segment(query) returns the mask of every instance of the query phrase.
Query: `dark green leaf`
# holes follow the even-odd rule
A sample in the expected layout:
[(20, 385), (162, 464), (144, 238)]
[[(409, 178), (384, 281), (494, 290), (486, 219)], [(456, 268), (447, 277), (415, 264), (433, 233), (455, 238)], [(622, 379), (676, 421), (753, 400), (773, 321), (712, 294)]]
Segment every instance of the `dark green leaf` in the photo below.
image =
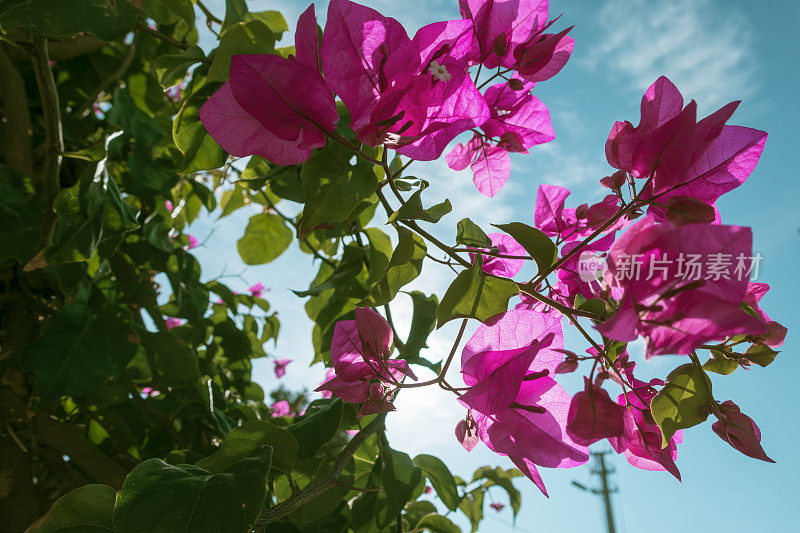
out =
[(130, 315), (125, 309), (109, 306), (101, 309), (96, 313), (85, 305), (67, 305), (44, 322), (39, 339), (27, 346), (23, 354), (23, 367), (36, 372), (35, 392), (44, 403), (65, 395), (82, 395), (91, 394), (109, 383), (110, 379), (120, 374), (136, 353), (136, 346), (128, 341), (134, 335), (129, 325)]
[(458, 527), (450, 520), (446, 517), (438, 514), (431, 514), (422, 518), (417, 525), (418, 531), (423, 531), (427, 530), (436, 533), (461, 533), (461, 529)]
[(431, 483), (437, 494), (442, 502), (449, 510), (454, 511), (457, 509), (460, 499), (455, 481), (447, 466), (438, 458), (433, 455), (422, 454), (415, 457), (413, 462), (422, 469), (425, 475)]
[(739, 367), (739, 363), (734, 359), (726, 356), (723, 352), (712, 350), (711, 352), (711, 356), (707, 362), (703, 364), (703, 368), (708, 371), (723, 375), (728, 375), (734, 372)]
[(234, 55), (253, 54), (269, 54), (274, 52), (275, 36), (270, 27), (260, 20), (255, 19), (245, 22), (238, 22), (225, 29), (221, 37), (220, 44), (215, 53), (207, 78), (209, 82), (224, 82), (228, 80), (231, 60)]
[(200, 108), (215, 89), (215, 84), (205, 86), (198, 92), (186, 99), (173, 122), (173, 138), (177, 147), (181, 150), (184, 156), (180, 171), (187, 174), (204, 170), (216, 169), (223, 166), (227, 159), (227, 154), (206, 131), (199, 117)]
[(145, 14), (127, 0), (117, 0), (113, 2), (106, 0), (28, 0), (11, 9), (0, 18), (0, 24), (7, 28), (19, 26), (26, 28), (38, 36), (54, 39), (68, 39), (81, 32), (94, 34), (106, 41), (117, 39), (130, 30)]
[(196, 465), (213, 473), (218, 473), (226, 471), (236, 463), (251, 456), (266, 445), (272, 448), (272, 456), (273, 466), (285, 472), (291, 472), (297, 456), (298, 444), (293, 434), (285, 429), (278, 428), (265, 421), (251, 421), (233, 429), (228, 433), (219, 449), (211, 456), (197, 461)]
[(266, 494), (266, 477), (269, 471), (271, 450), (267, 445), (257, 455), (234, 464), (224, 473), (215, 474), (193, 465), (169, 465), (158, 459), (150, 459), (140, 464), (131, 471), (117, 497), (114, 515), (114, 533), (138, 533), (145, 531), (156, 533), (198, 533), (228, 531), (245, 531), (254, 522), (261, 510)]
[(422, 190), (418, 190), (395, 212), (388, 219), (389, 223), (399, 220), (421, 220), (432, 223), (436, 223), (445, 215), (452, 211), (452, 206), (448, 200), (427, 209), (423, 208), (421, 197)]
[(382, 485), (385, 490), (388, 499), (387, 520), (392, 521), (402, 510), (411, 497), (414, 490), (422, 479), (422, 470), (415, 465), (408, 454), (394, 450), (388, 446), (385, 437), (381, 436), (381, 455), (384, 465), (382, 476)]
[[(371, 307), (377, 307), (389, 303), (401, 288), (418, 277), (421, 271), (426, 252), (426, 246), (423, 239), (406, 228), (398, 227), (398, 244), (394, 251), (383, 275), (379, 277), (369, 294), (360, 304)], [(371, 267), (371, 274), (375, 271)]]
[(472, 533), (478, 532), (478, 527), (483, 517), (484, 487), (480, 487), (465, 494), (460, 503), (459, 508), (466, 516), (470, 520)]
[(772, 363), (779, 353), (768, 346), (764, 344), (753, 344), (744, 354), (744, 358), (762, 367), (765, 367)]
[(112, 488), (106, 485), (90, 484), (76, 489), (59, 498), (53, 505), (49, 512), (27, 529), (25, 533), (109, 533), (113, 531), (114, 504), (116, 493)]
[(489, 249), (492, 244), (489, 238), (482, 229), (469, 219), (464, 217), (457, 225), (457, 232), (456, 243), (470, 247), (483, 248)]
[(373, 196), (378, 184), (372, 165), (359, 159), (354, 165), (349, 162), (353, 154), (337, 144), (330, 144), (325, 148), (315, 153), (303, 166), (300, 174), (306, 203), (304, 207), (301, 223), (301, 231), (308, 232), (323, 223), (340, 222), (347, 220), (359, 204)]
[(298, 456), (304, 459), (313, 457), (321, 447), (331, 439), (338, 431), (343, 411), (342, 401), (338, 399), (331, 400), (318, 400), (309, 405), (305, 415), (297, 419), (295, 423), (286, 428), (294, 435), (299, 445)]
[(494, 225), (515, 239), (527, 251), (537, 264), (540, 274), (548, 269), (555, 263), (558, 252), (558, 250), (554, 242), (539, 230), (522, 223), (512, 223), (503, 225)]

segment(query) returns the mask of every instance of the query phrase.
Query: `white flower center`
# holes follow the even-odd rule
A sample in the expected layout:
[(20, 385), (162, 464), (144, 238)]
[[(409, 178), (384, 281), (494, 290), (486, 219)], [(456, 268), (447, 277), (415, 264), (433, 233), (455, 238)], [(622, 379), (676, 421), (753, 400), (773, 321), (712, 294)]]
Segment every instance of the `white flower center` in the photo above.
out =
[(448, 72), (445, 66), (439, 64), (435, 61), (431, 61), (428, 71), (433, 77), (435, 79), (439, 81), (448, 82), (452, 79), (452, 75)]

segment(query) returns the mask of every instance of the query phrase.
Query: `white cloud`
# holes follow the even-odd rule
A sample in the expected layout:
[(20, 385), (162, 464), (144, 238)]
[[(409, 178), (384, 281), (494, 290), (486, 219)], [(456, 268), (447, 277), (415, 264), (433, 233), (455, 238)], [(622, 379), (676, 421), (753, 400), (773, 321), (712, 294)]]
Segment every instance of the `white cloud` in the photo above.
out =
[(669, 2), (646, 0), (609, 0), (602, 5), (598, 19), (603, 34), (600, 46), (594, 48), (587, 62), (590, 67), (630, 78), (637, 90), (645, 89), (661, 74), (668, 76), (688, 98), (694, 98), (704, 110), (712, 110), (732, 100), (743, 98), (753, 94), (756, 60), (753, 56), (753, 36), (744, 15), (719, 0), (674, 0)]

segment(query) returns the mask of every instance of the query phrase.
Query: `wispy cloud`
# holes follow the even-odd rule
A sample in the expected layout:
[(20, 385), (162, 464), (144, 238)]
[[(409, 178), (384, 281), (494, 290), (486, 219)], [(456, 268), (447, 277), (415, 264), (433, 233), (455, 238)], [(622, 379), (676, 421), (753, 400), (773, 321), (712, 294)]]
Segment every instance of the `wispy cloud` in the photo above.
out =
[(669, 2), (648, 0), (609, 0), (603, 4), (599, 11), (598, 21), (602, 32), (601, 44), (593, 50), (587, 61), (590, 67), (630, 78), (638, 91), (647, 87), (661, 74), (667, 75), (689, 98), (695, 98), (703, 109), (709, 110), (730, 101), (750, 96), (755, 88), (756, 61), (754, 57), (753, 37), (744, 14), (731, 7), (730, 3), (717, 0), (673, 0)]

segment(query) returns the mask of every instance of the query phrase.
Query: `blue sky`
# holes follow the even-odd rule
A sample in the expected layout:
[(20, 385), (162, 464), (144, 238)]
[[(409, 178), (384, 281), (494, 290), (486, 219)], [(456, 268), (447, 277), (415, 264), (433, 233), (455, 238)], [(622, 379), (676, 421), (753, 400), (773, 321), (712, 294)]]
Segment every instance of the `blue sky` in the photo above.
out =
[[(665, 473), (642, 471), (629, 466), (623, 457), (613, 456), (617, 525), (620, 532), (703, 531), (712, 532), (789, 531), (796, 518), (796, 486), (800, 463), (795, 452), (798, 416), (794, 406), (798, 370), (796, 328), (800, 323), (795, 311), (800, 273), (800, 180), (794, 162), (800, 145), (794, 122), (800, 117), (797, 98), (800, 4), (791, 1), (681, 0), (671, 2), (636, 0), (551, 2), (551, 16), (564, 11), (563, 24), (575, 26), (576, 49), (569, 64), (558, 76), (537, 86), (534, 93), (549, 107), (558, 139), (514, 160), (511, 181), (499, 195), (489, 200), (475, 191), (469, 174), (450, 171), (443, 162), (415, 164), (411, 172), (432, 182), (425, 198), (431, 203), (449, 197), (456, 209), (441, 222), (443, 239), (453, 240), (456, 222), (465, 215), (480, 223), (532, 222), (536, 188), (543, 182), (571, 187), (575, 204), (598, 199), (605, 193), (597, 181), (610, 172), (602, 148), (614, 120), (638, 121), (639, 102), (644, 89), (662, 73), (674, 81), (687, 99), (694, 98), (705, 115), (730, 100), (744, 100), (730, 123), (767, 130), (770, 135), (759, 166), (747, 182), (718, 202), (725, 223), (754, 227), (755, 248), (764, 258), (759, 279), (774, 287), (763, 302), (768, 314), (791, 330), (782, 353), (771, 366), (712, 378), (717, 400), (734, 399), (761, 427), (765, 451), (778, 463), (773, 465), (746, 458), (721, 441), (710, 429), (711, 421), (687, 431), (678, 458), (683, 484)], [(325, 371), (321, 367), (305, 368), (311, 359), (310, 326), (300, 301), (288, 289), (304, 289), (317, 268), (295, 247), (269, 266), (244, 268), (234, 248), (250, 214), (244, 210), (219, 222), (209, 218), (196, 223), (191, 232), (207, 243), (197, 250), (206, 278), (242, 273), (244, 279), (227, 280), (242, 291), (250, 282), (262, 281), (270, 290), (268, 297), (280, 315), (283, 330), (273, 354), (295, 359), (283, 381), (287, 386), (314, 388)], [(468, 454), (455, 441), (452, 430), (463, 413), (452, 397), (430, 388), (403, 392), (387, 424), (393, 446), (412, 455), (424, 452), (439, 455), (463, 478), (484, 464), (509, 467), (511, 463), (481, 447)], [(546, 499), (524, 478), (516, 483), (523, 493), (523, 509), (516, 521), (516, 531), (583, 532), (604, 531), (598, 499), (570, 486), (571, 479), (592, 484), (589, 465), (571, 470), (541, 470), (552, 498)], [(411, 33), (428, 22), (458, 17), (457, 0), (373, 0), (363, 2), (403, 22)], [(256, 0), (248, 2), (252, 11), (275, 9), (282, 11), (291, 27), (310, 2), (294, 0)], [(412, 287), (442, 295), (453, 276), (431, 262)], [(496, 514), (487, 506), (483, 532), (512, 531), (510, 510)], [(644, 375), (663, 376), (683, 361), (667, 355), (639, 366)], [(447, 326), (431, 337), (428, 358), (442, 358), (455, 332)], [(268, 390), (277, 385), (268, 359), (256, 362), (256, 379)], [(401, 325), (410, 320), (409, 300), (399, 298), (392, 308)], [(566, 347), (581, 352), (586, 346), (576, 335), (568, 334)], [(223, 0), (206, 2), (216, 14), (224, 13)], [(317, 2), (317, 15), (323, 22), (327, 2)], [(493, 499), (507, 503), (505, 494), (498, 489)], [(298, 207), (287, 205), (283, 209), (294, 214)]]

